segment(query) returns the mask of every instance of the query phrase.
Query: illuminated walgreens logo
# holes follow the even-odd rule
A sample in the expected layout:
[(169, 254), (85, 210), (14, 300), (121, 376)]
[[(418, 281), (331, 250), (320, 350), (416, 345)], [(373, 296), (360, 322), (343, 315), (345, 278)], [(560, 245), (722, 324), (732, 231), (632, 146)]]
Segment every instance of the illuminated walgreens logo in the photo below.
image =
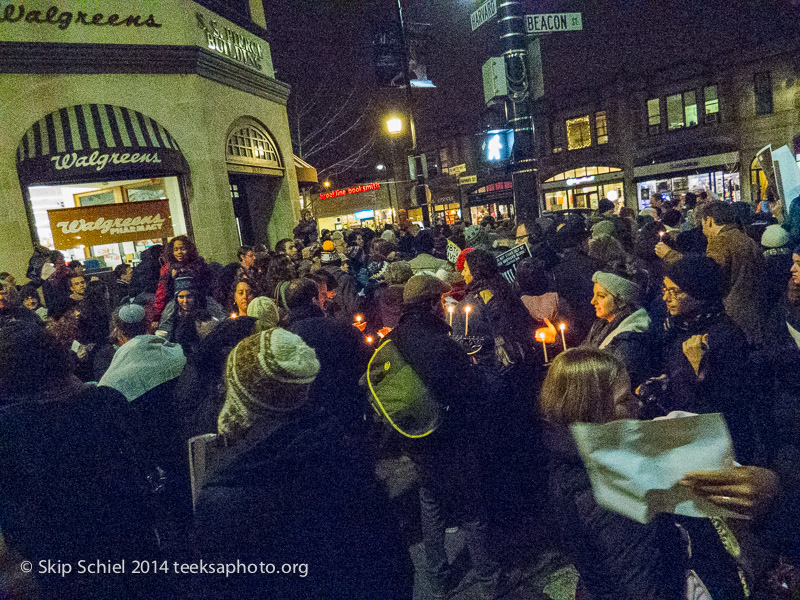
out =
[(595, 181), (595, 175), (587, 176), (576, 178), (571, 178), (566, 180), (566, 186), (572, 186), (579, 185), (585, 183), (589, 183)]
[(379, 189), (381, 185), (378, 181), (374, 183), (364, 184), (349, 188), (342, 189), (320, 194), (320, 199), (325, 199), (337, 197)]
[(16, 23), (21, 22), (38, 25), (54, 25), (61, 30), (65, 30), (73, 24), (79, 24), (87, 26), (115, 26), (160, 28), (163, 24), (156, 22), (153, 13), (146, 17), (139, 15), (129, 15), (125, 17), (115, 13), (106, 15), (99, 13), (92, 14), (80, 11), (75, 13), (61, 10), (56, 6), (49, 7), (47, 11), (35, 10), (27, 10), (23, 4), (7, 4), (0, 15), (0, 23)]
[(94, 221), (88, 222), (84, 219), (58, 222), (56, 226), (60, 228), (64, 234), (74, 234), (91, 231), (98, 231), (104, 234), (124, 234), (136, 232), (153, 231), (160, 231), (167, 220), (159, 214), (140, 217), (108, 219), (101, 217)]
[(76, 153), (68, 153), (51, 157), (51, 160), (54, 164), (56, 170), (67, 170), (75, 168), (84, 168), (93, 167), (98, 171), (102, 171), (109, 163), (116, 164), (151, 163), (162, 163), (157, 152), (149, 153), (106, 153), (102, 154), (95, 150), (91, 155), (80, 156)]

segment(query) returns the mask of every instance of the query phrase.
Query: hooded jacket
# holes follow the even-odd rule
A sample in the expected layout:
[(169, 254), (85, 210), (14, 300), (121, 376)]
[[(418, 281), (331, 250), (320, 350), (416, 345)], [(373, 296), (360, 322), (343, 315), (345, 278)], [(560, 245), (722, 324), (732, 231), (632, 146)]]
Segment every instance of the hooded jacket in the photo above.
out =
[[(651, 355), (653, 348), (653, 340), (650, 332), (651, 322), (649, 315), (643, 307), (618, 320), (607, 325), (607, 321), (598, 318), (586, 339), (598, 341), (596, 347), (610, 351), (623, 361), (630, 376), (632, 385), (635, 387), (649, 376), (651, 371)], [(611, 330), (601, 339), (594, 335), (600, 329), (606, 327)]]

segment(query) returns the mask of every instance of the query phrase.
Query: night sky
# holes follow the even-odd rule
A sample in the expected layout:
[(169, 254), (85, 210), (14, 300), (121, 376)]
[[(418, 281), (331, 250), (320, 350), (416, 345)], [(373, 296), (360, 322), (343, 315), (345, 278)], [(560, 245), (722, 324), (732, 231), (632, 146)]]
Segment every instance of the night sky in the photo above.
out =
[[(542, 44), (545, 91), (552, 98), (584, 88), (611, 82), (621, 75), (651, 76), (656, 69), (683, 63), (725, 61), (740, 55), (756, 56), (800, 36), (800, 11), (797, 0), (724, 0), (686, 2), (615, 0), (529, 0), (527, 12), (583, 12), (583, 31), (547, 35)], [(375, 164), (384, 158), (386, 137), (381, 128), (382, 117), (394, 107), (403, 107), (404, 91), (378, 88), (372, 62), (372, 38), (382, 23), (395, 18), (395, 3), (391, 0), (267, 0), (265, 5), (271, 50), (278, 78), (293, 86), (288, 112), (296, 135), (298, 107), (308, 111), (300, 120), (301, 137), (307, 137), (325, 119), (327, 110), (340, 105), (349, 95), (350, 101), (336, 123), (305, 146), (314, 152), (305, 158), (323, 168), (369, 146), (369, 150), (356, 161), (360, 167), (335, 175), (342, 184), (372, 178)], [(422, 146), (451, 133), (480, 131), (485, 118), (480, 68), (487, 58), (501, 53), (496, 19), (471, 33), (469, 15), (476, 7), (474, 0), (403, 0), (405, 22), (426, 33), (425, 54), (428, 76), (438, 88), (414, 90), (417, 131)], [(318, 148), (320, 139), (330, 140), (352, 125), (352, 129), (324, 148)]]

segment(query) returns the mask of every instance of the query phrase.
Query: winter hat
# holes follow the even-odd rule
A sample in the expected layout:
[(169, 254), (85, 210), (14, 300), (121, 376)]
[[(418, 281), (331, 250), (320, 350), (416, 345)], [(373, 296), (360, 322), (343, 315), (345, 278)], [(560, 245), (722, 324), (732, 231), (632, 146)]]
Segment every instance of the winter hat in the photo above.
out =
[(476, 225), (471, 225), (465, 229), (464, 234), (466, 245), (470, 247), (474, 247), (480, 245), (488, 245), (488, 236), (486, 230), (480, 226)]
[(143, 306), (133, 303), (130, 303), (120, 306), (117, 312), (120, 321), (131, 324), (140, 322), (144, 320), (146, 315), (146, 312)]
[(304, 343), (300, 337), (284, 329), (273, 328), (244, 339), (229, 354), (226, 365), (226, 399), (218, 418), (218, 429), (220, 434), (236, 438), (263, 418), (292, 412), (306, 403), (309, 386), (315, 379), (320, 367), (315, 351)]
[(331, 240), (335, 241), (337, 240), (344, 241), (344, 234), (339, 230), (335, 230), (331, 235)]
[(609, 211), (615, 209), (614, 203), (606, 198), (601, 198), (598, 203), (598, 212), (602, 214)]
[(640, 286), (633, 282), (625, 278), (610, 272), (597, 271), (593, 274), (592, 281), (601, 285), (613, 296), (630, 306), (639, 306), (642, 291)]
[(465, 262), (467, 253), (472, 252), (475, 248), (469, 247), (460, 252), (456, 261), (456, 270), (460, 272), (464, 270)]
[(276, 303), (271, 298), (264, 296), (258, 296), (249, 303), (247, 309), (247, 316), (256, 318), (258, 322), (257, 327), (263, 329), (273, 328), (277, 326), (280, 319), (279, 311)]
[(440, 297), (451, 290), (451, 287), (433, 275), (423, 273), (411, 277), (405, 285), (403, 293), (403, 304), (412, 304)]
[(787, 231), (779, 224), (774, 224), (766, 227), (761, 238), (761, 245), (766, 248), (777, 248), (785, 246), (789, 243), (789, 236)]
[(413, 270), (409, 263), (405, 261), (396, 261), (388, 265), (385, 277), (387, 284), (392, 285), (404, 285), (413, 275)]
[(658, 213), (655, 208), (651, 207), (647, 207), (647, 208), (641, 210), (640, 213), (641, 216), (648, 216), (652, 218), (653, 220), (657, 220), (658, 218)]
[(602, 220), (593, 225), (591, 229), (591, 233), (592, 239), (596, 239), (601, 235), (607, 235), (615, 237), (615, 227), (614, 223), (610, 220)]
[(395, 245), (396, 241), (396, 237), (393, 231), (391, 230), (385, 230), (381, 235), (381, 239), (382, 239)]
[(175, 278), (174, 283), (174, 296), (176, 297), (182, 291), (196, 291), (194, 284), (192, 276), (182, 275)]
[(123, 394), (130, 403), (156, 387), (181, 375), (186, 363), (185, 355), (180, 345), (171, 343), (158, 336), (152, 335), (138, 336), (124, 344), (117, 350), (107, 371), (99, 381), (99, 385), (112, 388)]
[(720, 305), (726, 293), (727, 283), (724, 273), (719, 265), (712, 259), (705, 256), (699, 256), (687, 255), (671, 265), (664, 275), (670, 279), (683, 291), (707, 306), (716, 306)]
[(333, 241), (329, 240), (327, 240), (323, 242), (322, 247), (322, 251), (325, 252), (333, 252), (335, 248)]

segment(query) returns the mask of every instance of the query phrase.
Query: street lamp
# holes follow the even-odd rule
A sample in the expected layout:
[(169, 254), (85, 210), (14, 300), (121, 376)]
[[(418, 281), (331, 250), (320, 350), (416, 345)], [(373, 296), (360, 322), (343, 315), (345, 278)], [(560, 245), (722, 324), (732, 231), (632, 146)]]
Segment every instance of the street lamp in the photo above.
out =
[(399, 135), (402, 131), (402, 119), (398, 117), (394, 117), (386, 119), (386, 124), (387, 130), (390, 135)]
[(379, 171), (384, 171), (386, 168), (387, 167), (383, 164), (381, 163), (376, 165), (376, 170)]
[(331, 182), (329, 180), (325, 180), (323, 183), (323, 187), (328, 188), (331, 186)]

